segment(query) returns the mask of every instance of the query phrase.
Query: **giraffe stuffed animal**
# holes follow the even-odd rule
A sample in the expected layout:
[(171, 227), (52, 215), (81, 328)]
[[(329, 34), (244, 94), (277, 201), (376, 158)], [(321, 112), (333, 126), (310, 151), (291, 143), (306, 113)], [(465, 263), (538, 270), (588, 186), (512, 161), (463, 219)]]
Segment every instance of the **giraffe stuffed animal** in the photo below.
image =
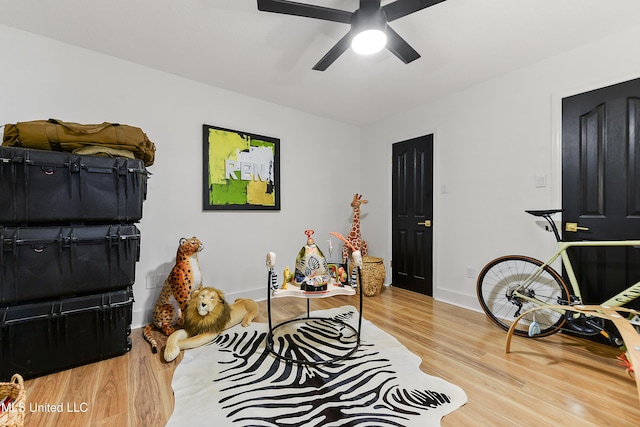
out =
[(353, 198), (351, 205), (353, 209), (353, 219), (351, 228), (347, 238), (346, 238), (351, 245), (344, 244), (342, 256), (344, 262), (346, 263), (350, 256), (352, 251), (351, 246), (360, 251), (361, 255), (364, 256), (368, 255), (366, 242), (362, 239), (360, 225), (360, 206), (369, 202), (366, 200), (362, 199), (362, 195), (356, 193)]

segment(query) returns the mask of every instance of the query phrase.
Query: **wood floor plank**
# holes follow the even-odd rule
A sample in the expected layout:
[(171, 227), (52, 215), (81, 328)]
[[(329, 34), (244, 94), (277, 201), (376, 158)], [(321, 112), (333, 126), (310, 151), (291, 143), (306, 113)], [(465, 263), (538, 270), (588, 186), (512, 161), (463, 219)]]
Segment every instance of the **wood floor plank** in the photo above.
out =
[(69, 393), (71, 379), (73, 375), (73, 369), (61, 372), (33, 380), (25, 381), (27, 397), (26, 404), (25, 425), (32, 427), (43, 427), (55, 425), (58, 420), (63, 419), (67, 420), (67, 416), (62, 412), (53, 412), (62, 401), (62, 397)]
[[(559, 334), (540, 339), (513, 338), (511, 354), (504, 353), (506, 333), (490, 322), (484, 314), (460, 308), (400, 289), (386, 287), (380, 296), (364, 298), (363, 314), (365, 318), (392, 335), (422, 359), (421, 368), (426, 374), (438, 376), (463, 388), (470, 399), (467, 404), (442, 419), (443, 427), (486, 425), (497, 427), (555, 425), (607, 426), (640, 425), (640, 405), (635, 383), (617, 363), (618, 349), (578, 338)], [(61, 425), (155, 427), (165, 425), (173, 410), (174, 402), (171, 381), (175, 368), (180, 362), (182, 355), (174, 362), (164, 363), (161, 355), (166, 338), (155, 331), (161, 352), (152, 355), (149, 345), (142, 339), (142, 329), (132, 331), (133, 349), (125, 355), (51, 375), (26, 381), (28, 400), (32, 405), (87, 401), (89, 409), (86, 413), (33, 411), (26, 414), (26, 425), (32, 427)], [(305, 313), (307, 301), (293, 298), (281, 298), (272, 300), (272, 319), (277, 322)], [(358, 297), (340, 297), (312, 300), (311, 309), (323, 309), (348, 305), (358, 306)], [(267, 322), (266, 301), (262, 301), (259, 322)], [(216, 420), (215, 426), (224, 425), (220, 420)]]
[(98, 422), (116, 417), (126, 417), (129, 407), (127, 393), (121, 393), (123, 379), (127, 379), (128, 369), (118, 358), (113, 358), (97, 364), (98, 378), (96, 382), (95, 392), (93, 402), (100, 402), (91, 412), (91, 420), (93, 423)]

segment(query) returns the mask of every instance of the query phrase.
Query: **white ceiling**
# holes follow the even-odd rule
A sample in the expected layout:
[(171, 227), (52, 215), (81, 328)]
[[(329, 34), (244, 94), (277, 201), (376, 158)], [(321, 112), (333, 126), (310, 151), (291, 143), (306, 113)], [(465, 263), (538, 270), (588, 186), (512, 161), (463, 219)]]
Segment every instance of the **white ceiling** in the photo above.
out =
[[(348, 25), (299, 17), (257, 11), (256, 0), (0, 0), (0, 23), (256, 98), (356, 125), (364, 125), (576, 47), (640, 24), (640, 0), (449, 0), (392, 22), (391, 26), (423, 56), (407, 66), (386, 50), (371, 57), (359, 57), (349, 49), (323, 73), (310, 69), (348, 30)], [(296, 0), (351, 11), (357, 9), (359, 0)]]

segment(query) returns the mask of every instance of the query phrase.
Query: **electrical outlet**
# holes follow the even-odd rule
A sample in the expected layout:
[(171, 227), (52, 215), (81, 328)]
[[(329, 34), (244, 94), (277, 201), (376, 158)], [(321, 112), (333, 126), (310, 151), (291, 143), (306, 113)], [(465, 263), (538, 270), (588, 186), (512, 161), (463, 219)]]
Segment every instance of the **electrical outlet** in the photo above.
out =
[(466, 274), (468, 278), (475, 278), (475, 268), (470, 266), (469, 265), (466, 269)]
[(146, 289), (152, 289), (156, 287), (156, 275), (150, 275), (146, 276)]
[(160, 288), (163, 286), (166, 275), (148, 275), (146, 278), (146, 289), (149, 289)]

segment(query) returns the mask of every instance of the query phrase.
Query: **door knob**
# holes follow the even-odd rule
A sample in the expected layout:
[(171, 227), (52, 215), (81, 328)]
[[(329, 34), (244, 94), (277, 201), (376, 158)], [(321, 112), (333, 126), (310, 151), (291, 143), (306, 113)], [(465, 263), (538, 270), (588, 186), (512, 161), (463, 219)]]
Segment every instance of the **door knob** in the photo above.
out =
[(571, 222), (567, 222), (565, 226), (565, 231), (570, 232), (584, 231), (588, 231), (590, 229), (587, 227), (582, 227), (577, 225), (579, 224)]
[(423, 222), (419, 222), (418, 225), (424, 225), (426, 227), (431, 227), (431, 220), (426, 220)]

